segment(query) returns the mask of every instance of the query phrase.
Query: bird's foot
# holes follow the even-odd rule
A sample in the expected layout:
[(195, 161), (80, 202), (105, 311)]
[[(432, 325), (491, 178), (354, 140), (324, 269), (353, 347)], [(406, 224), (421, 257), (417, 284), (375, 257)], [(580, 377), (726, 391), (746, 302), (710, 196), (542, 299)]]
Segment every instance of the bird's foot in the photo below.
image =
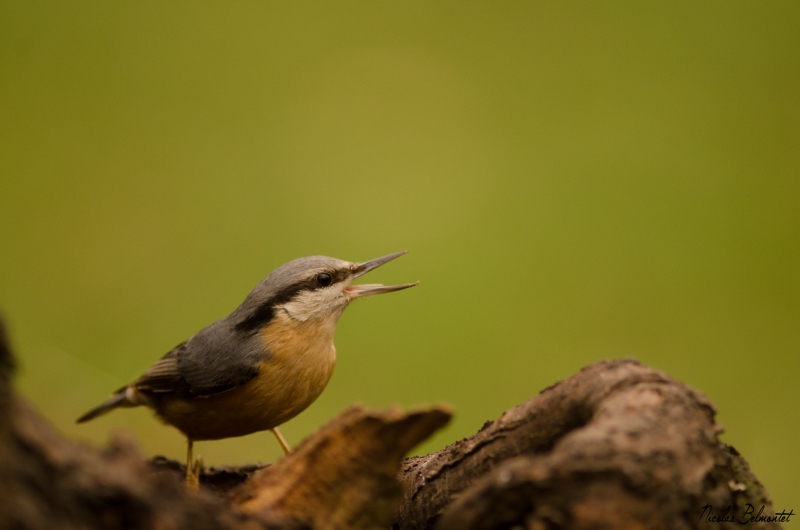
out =
[(199, 454), (191, 466), (187, 467), (187, 471), (185, 481), (186, 488), (190, 490), (199, 490), (200, 484), (200, 476), (203, 466), (202, 457)]

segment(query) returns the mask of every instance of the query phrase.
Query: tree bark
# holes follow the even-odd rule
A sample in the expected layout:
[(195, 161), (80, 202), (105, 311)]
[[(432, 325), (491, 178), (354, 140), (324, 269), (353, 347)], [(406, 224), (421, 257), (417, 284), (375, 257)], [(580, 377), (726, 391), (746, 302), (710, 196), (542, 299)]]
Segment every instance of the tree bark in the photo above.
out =
[[(187, 491), (182, 484), (184, 465), (159, 457), (147, 462), (129, 440), (116, 437), (105, 451), (62, 438), (11, 391), (13, 361), (0, 320), (0, 528), (41, 529), (133, 528), (172, 529), (289, 529), (350, 530), (379, 528), (448, 530), (590, 528), (732, 528), (764, 507), (760, 517), (774, 516), (766, 491), (752, 474), (742, 456), (719, 440), (714, 408), (704, 395), (634, 360), (602, 361), (586, 368), (484, 426), (478, 433), (431, 455), (403, 460), (405, 453), (448, 421), (450, 412), (439, 407), (407, 413), (394, 409), (383, 411), (348, 410), (308, 438), (287, 457), (270, 466), (244, 466), (203, 470), (200, 492)], [(753, 528), (779, 528), (777, 521), (751, 524)]]
[(384, 528), (389, 526), (402, 497), (402, 489), (397, 477), (398, 469), (408, 451), (449, 421), (450, 412), (437, 408), (408, 413), (393, 408), (387, 411), (367, 411), (355, 406), (329, 423), (274, 465), (258, 471), (231, 494), (231, 503), (237, 509), (249, 514), (276, 513), (314, 528), (334, 530)]
[(157, 473), (128, 440), (115, 438), (108, 449), (102, 450), (64, 439), (24, 403), (13, 394), (10, 383), (13, 361), (5, 336), (3, 324), (0, 320), (0, 528), (35, 530), (107, 528), (112, 529), (132, 528), (217, 530), (279, 528), (278, 522), (271, 524), (253, 521), (228, 508), (222, 498), (206, 492), (190, 495), (175, 477)]
[[(706, 396), (633, 359), (597, 362), (502, 415), (497, 421), (487, 423), (477, 434), (433, 454), (406, 460), (400, 474), (406, 492), (394, 528), (406, 530), (460, 530), (506, 528), (628, 528), (683, 529), (708, 527), (710, 511), (721, 517), (729, 505), (736, 522), (711, 523), (714, 528), (737, 528), (751, 505), (769, 515), (773, 512), (766, 492), (738, 452), (716, 439), (722, 428), (714, 421), (715, 409)], [(780, 527), (774, 521), (762, 527)]]

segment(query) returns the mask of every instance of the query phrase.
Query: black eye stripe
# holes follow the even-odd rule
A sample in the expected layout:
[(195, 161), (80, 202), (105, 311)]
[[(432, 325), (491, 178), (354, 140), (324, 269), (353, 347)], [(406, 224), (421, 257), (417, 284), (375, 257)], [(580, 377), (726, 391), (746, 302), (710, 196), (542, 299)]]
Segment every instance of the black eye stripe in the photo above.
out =
[(234, 326), (237, 331), (246, 332), (253, 332), (268, 324), (274, 318), (274, 308), (279, 305), (287, 303), (304, 291), (311, 291), (322, 287), (317, 278), (321, 275), (324, 274), (330, 277), (330, 282), (328, 286), (342, 281), (348, 278), (351, 273), (350, 269), (342, 269), (338, 270), (332, 269), (324, 272), (320, 272), (287, 287), (276, 293), (268, 300), (257, 307)]

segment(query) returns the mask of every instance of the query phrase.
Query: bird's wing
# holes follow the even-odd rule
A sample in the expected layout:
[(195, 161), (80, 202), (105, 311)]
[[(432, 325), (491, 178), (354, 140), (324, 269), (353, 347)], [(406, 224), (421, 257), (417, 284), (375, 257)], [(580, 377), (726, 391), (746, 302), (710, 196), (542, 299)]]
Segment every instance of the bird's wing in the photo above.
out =
[(237, 387), (251, 380), (259, 373), (261, 361), (266, 354), (258, 341), (252, 341), (245, 337), (236, 337), (229, 333), (213, 333), (212, 325), (173, 349), (146, 371), (133, 385), (137, 390), (159, 394), (168, 393), (185, 397), (195, 397), (211, 395)]
[(190, 386), (192, 394), (204, 396), (221, 392), (243, 385), (259, 374), (261, 363), (268, 355), (257, 335), (241, 335), (226, 327), (225, 321), (218, 321), (191, 338), (184, 347), (176, 352), (177, 368), (183, 378)]
[(191, 386), (182, 375), (178, 367), (178, 360), (177, 353), (185, 348), (185, 342), (179, 345), (168, 353), (147, 370), (144, 374), (135, 381), (132, 386), (141, 391), (157, 393), (168, 393), (186, 395), (191, 395)]

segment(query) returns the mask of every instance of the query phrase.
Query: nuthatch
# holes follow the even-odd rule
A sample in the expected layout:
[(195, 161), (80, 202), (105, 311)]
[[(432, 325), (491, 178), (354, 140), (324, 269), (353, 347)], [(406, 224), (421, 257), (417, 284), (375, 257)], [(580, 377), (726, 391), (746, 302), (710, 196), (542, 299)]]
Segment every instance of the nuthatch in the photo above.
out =
[(192, 442), (240, 436), (263, 430), (272, 430), (286, 454), (290, 451), (277, 427), (303, 411), (321, 394), (333, 372), (336, 356), (333, 340), (337, 322), (348, 304), (356, 298), (406, 289), (418, 283), (385, 286), (380, 284), (350, 285), (352, 280), (405, 253), (399, 252), (362, 263), (353, 263), (322, 256), (300, 258), (278, 267), (255, 287), (240, 306), (229, 315), (209, 325), (165, 355), (134, 382), (117, 390), (109, 400), (79, 418), (78, 423), (85, 422), (119, 407), (146, 406), (154, 410), (163, 421), (178, 428), (187, 438), (187, 485), (198, 486), (200, 463), (192, 463)]

